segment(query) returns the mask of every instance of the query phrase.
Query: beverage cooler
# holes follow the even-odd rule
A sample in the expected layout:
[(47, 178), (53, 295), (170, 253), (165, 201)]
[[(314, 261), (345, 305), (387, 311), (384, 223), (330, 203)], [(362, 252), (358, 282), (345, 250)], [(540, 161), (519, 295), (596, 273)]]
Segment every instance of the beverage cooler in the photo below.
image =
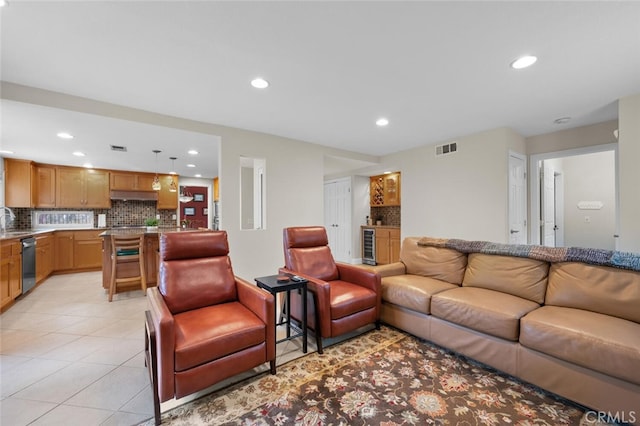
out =
[(364, 228), (362, 231), (363, 244), (362, 245), (363, 248), (362, 259), (363, 264), (371, 265), (376, 266), (376, 259), (375, 252), (376, 254), (375, 243), (375, 228)]

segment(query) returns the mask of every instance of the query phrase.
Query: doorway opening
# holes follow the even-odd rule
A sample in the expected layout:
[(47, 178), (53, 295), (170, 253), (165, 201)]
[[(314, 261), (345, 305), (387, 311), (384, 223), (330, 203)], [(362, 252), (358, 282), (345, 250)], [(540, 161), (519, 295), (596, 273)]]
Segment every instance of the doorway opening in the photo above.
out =
[(555, 247), (568, 246), (594, 248), (613, 250), (617, 249), (617, 238), (619, 222), (619, 213), (617, 159), (617, 144), (609, 144), (531, 156), (530, 163), (531, 216), (530, 239), (531, 243)]

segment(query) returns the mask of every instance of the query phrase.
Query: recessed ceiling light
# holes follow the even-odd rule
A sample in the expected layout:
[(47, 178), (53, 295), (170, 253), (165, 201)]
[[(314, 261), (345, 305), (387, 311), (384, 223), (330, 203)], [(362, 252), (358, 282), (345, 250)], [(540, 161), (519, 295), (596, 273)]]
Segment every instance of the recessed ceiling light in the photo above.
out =
[(193, 164), (187, 164), (186, 167), (193, 168), (194, 168), (197, 166)]
[(74, 137), (74, 136), (67, 132), (61, 132), (57, 133), (57, 136), (62, 139), (73, 139)]
[(570, 121), (571, 119), (571, 117), (563, 117), (555, 120), (554, 121), (555, 124), (564, 124)]
[(74, 154), (72, 155), (80, 157), (84, 157), (85, 155), (84, 153), (79, 151), (76, 151), (72, 153)]
[(193, 149), (192, 149), (188, 151), (188, 154), (193, 155), (197, 155), (200, 153), (197, 150)]
[(386, 126), (389, 124), (389, 120), (386, 118), (382, 117), (376, 120), (376, 125), (382, 127)]
[(526, 68), (532, 65), (537, 61), (537, 57), (528, 55), (529, 56), (524, 56), (517, 59), (511, 63), (511, 67), (515, 69), (521, 69)]
[(6, 0), (0, 0), (0, 7), (4, 7), (9, 5), (8, 1)]
[(0, 150), (0, 154), (11, 154), (15, 153), (13, 151), (5, 150)]
[(199, 178), (203, 177), (202, 176), (201, 174), (195, 174), (194, 177)]
[(266, 88), (269, 86), (269, 82), (265, 80), (262, 78), (256, 78), (251, 81), (251, 85), (255, 88), (262, 89)]

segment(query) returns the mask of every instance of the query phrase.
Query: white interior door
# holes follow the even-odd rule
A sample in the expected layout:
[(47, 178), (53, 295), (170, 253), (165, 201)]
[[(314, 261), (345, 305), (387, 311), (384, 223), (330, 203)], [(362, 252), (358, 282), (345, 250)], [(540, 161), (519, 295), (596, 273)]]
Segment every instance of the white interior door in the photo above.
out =
[(509, 197), (508, 201), (509, 205), (509, 242), (513, 244), (527, 244), (526, 227), (526, 164), (525, 157), (511, 153), (509, 157)]
[(547, 161), (543, 161), (541, 171), (541, 186), (542, 190), (541, 199), (541, 240), (543, 246), (556, 247), (555, 234), (555, 170), (549, 165)]
[(327, 231), (329, 243), (334, 259), (338, 261), (350, 263), (351, 259), (351, 183), (349, 178), (324, 183), (324, 187), (325, 223), (325, 227)]

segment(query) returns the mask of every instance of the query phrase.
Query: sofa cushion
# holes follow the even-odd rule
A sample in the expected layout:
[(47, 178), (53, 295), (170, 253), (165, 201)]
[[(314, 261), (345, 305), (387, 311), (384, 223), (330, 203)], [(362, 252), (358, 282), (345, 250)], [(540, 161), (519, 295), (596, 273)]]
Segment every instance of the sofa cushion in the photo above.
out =
[(210, 361), (264, 342), (266, 338), (266, 325), (251, 311), (239, 302), (232, 302), (207, 307), (178, 314), (174, 316), (176, 332), (175, 339), (175, 371), (184, 371)]
[(459, 287), (436, 294), (431, 299), (431, 315), (487, 334), (517, 342), (519, 335), (519, 319), (529, 312), (539, 307), (537, 303), (516, 296), (487, 289), (470, 287)]
[(430, 314), (431, 297), (435, 294), (448, 289), (456, 288), (459, 286), (433, 278), (423, 276), (406, 274), (382, 278), (382, 300), (386, 302), (401, 306), (412, 310), (426, 314)]
[(545, 304), (550, 305), (577, 308), (614, 316), (640, 323), (640, 272), (574, 262), (553, 263), (549, 273), (549, 282)]
[(460, 284), (464, 276), (465, 270), (467, 263), (467, 255), (452, 249), (439, 247), (427, 246), (418, 246), (418, 241), (422, 238), (414, 237), (408, 237), (403, 240), (400, 256), (400, 260), (406, 265), (406, 273), (416, 275), (425, 276), (448, 282), (454, 284)]
[(524, 346), (557, 358), (640, 385), (640, 324), (614, 317), (584, 310), (571, 308), (552, 306), (544, 306), (524, 316), (521, 321), (520, 343)]
[(462, 285), (466, 286), (483, 288), (520, 297), (540, 304), (544, 302), (549, 265), (547, 262), (526, 258), (476, 253), (470, 253), (468, 259), (468, 263)]

